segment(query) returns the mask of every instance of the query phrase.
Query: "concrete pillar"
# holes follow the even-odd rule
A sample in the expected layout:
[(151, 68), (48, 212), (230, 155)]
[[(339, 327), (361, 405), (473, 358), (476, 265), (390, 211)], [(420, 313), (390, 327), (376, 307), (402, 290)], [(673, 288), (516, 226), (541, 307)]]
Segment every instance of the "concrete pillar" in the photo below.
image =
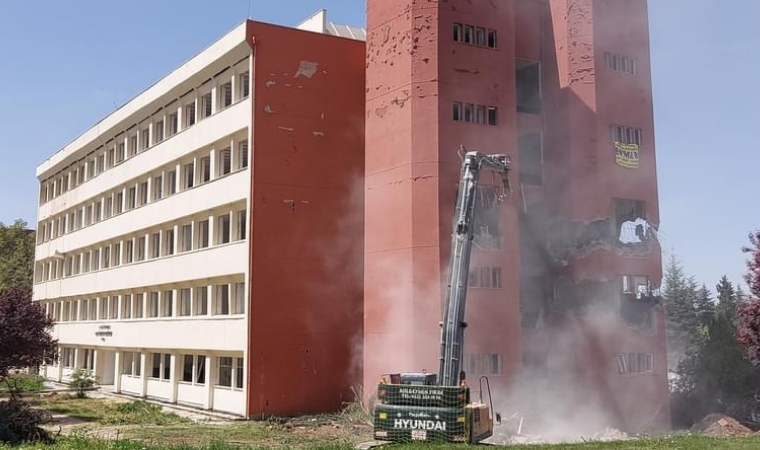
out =
[(78, 368), (82, 366), (82, 363), (80, 359), (82, 357), (82, 353), (79, 347), (75, 347), (74, 350), (74, 368)]
[(154, 142), (155, 134), (153, 118), (151, 116), (148, 126), (149, 142), (149, 146), (152, 146)]
[(147, 373), (148, 369), (147, 364), (147, 354), (144, 350), (140, 350), (140, 360), (141, 368), (140, 375), (141, 385), (140, 396), (143, 398), (147, 396)]
[(211, 83), (212, 83), (211, 93), (212, 115), (216, 113), (219, 110), (218, 105), (218, 97), (217, 99), (218, 93), (217, 83), (216, 79), (212, 79)]
[(210, 170), (211, 178), (212, 180), (218, 178), (219, 174), (218, 175), (217, 169), (218, 163), (217, 165), (218, 152), (214, 146), (210, 151)]
[(92, 372), (98, 382), (100, 381), (100, 373), (102, 372), (99, 368), (99, 350), (95, 349), (91, 349), (90, 352), (91, 352), (92, 368)]
[(214, 397), (214, 389), (216, 373), (216, 358), (212, 355), (206, 355), (205, 369), (206, 369), (206, 381), (205, 385), (206, 389), (206, 395), (204, 398), (204, 403), (203, 405), (204, 409), (210, 410), (213, 409)]
[(231, 84), (232, 100), (233, 104), (239, 100), (240, 100), (239, 92), (238, 91), (237, 87), (238, 85), (236, 77), (236, 72), (234, 68), (231, 71)]
[(122, 372), (121, 368), (122, 360), (122, 351), (118, 350), (115, 352), (114, 365), (114, 390), (117, 394), (121, 392), (121, 376)]
[(171, 362), (170, 377), (169, 382), (171, 386), (169, 399), (170, 403), (177, 403), (178, 389), (178, 381), (180, 376), (179, 369), (179, 359), (177, 353), (172, 353), (170, 357)]
[(180, 192), (182, 184), (184, 178), (184, 174), (182, 168), (182, 164), (177, 164), (176, 168), (175, 185), (175, 190), (174, 188), (175, 193)]
[(152, 194), (153, 186), (152, 187), (153, 181), (153, 177), (149, 176), (147, 180), (147, 186), (146, 203), (151, 203), (153, 200)]
[(213, 246), (217, 244), (217, 242), (215, 234), (216, 226), (215, 221), (215, 217), (213, 214), (209, 217), (208, 221), (209, 225), (208, 224), (209, 242), (209, 247)]
[(177, 110), (177, 132), (184, 130), (184, 109), (181, 97), (176, 100), (178, 105)]
[(173, 246), (174, 254), (178, 254), (179, 245), (178, 247), (179, 241), (179, 225), (174, 225), (173, 228), (173, 240), (174, 238)]

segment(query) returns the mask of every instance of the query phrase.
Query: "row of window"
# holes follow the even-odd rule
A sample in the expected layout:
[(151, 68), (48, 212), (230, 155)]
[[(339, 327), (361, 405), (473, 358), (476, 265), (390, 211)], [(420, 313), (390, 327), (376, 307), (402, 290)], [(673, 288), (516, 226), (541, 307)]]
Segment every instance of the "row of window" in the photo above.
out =
[(611, 70), (626, 73), (633, 75), (636, 75), (637, 71), (636, 58), (608, 52), (604, 52), (604, 61), (605, 67)]
[(140, 207), (191, 189), (248, 167), (248, 139), (237, 141), (230, 137), (230, 145), (220, 150), (206, 149), (184, 157), (148, 174), (142, 179), (134, 180), (110, 191), (102, 193), (96, 198), (76, 205), (40, 223), (37, 242), (42, 243)]
[(166, 224), (157, 229), (145, 230), (114, 238), (85, 248), (77, 249), (35, 262), (35, 282), (40, 283), (54, 280), (164, 257), (239, 241), (247, 239), (247, 209), (229, 211), (208, 217), (187, 217), (179, 219), (173, 224)]
[(468, 288), (491, 288), (498, 289), (502, 288), (502, 271), (500, 267), (483, 267), (479, 268), (472, 268), (469, 273), (468, 284)]
[(246, 70), (237, 76), (230, 66), (214, 79), (195, 89), (189, 89), (187, 94), (163, 107), (143, 122), (134, 124), (125, 131), (107, 139), (103, 138), (98, 140), (107, 142), (86, 156), (48, 179), (41, 182), (40, 195), (40, 205), (44, 204), (130, 158), (146, 150), (183, 130), (249, 96), (250, 90), (250, 80), (247, 59), (233, 66)]
[(452, 119), (457, 122), (476, 123), (476, 124), (496, 126), (498, 123), (498, 108), (494, 106), (478, 105), (471, 103), (464, 103), (456, 101), (452, 106)]
[(493, 29), (489, 29), (482, 27), (478, 27), (471, 25), (459, 23), (453, 23), (453, 41), (476, 46), (486, 48), (497, 49), (497, 31)]
[(631, 144), (642, 145), (643, 135), (642, 129), (628, 126), (616, 125), (611, 125), (609, 131), (611, 140), (614, 142), (624, 144)]
[(46, 302), (44, 307), (47, 315), (57, 322), (121, 320), (202, 316), (215, 315), (241, 315), (245, 313), (247, 293), (244, 282), (190, 286), (178, 289), (162, 290), (149, 290), (139, 293), (104, 296), (97, 298)]

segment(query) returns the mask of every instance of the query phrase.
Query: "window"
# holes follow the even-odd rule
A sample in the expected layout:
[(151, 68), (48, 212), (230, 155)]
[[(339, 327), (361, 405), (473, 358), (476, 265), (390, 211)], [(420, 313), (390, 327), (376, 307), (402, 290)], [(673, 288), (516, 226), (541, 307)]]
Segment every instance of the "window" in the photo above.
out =
[(609, 69), (614, 71), (626, 73), (632, 75), (636, 75), (636, 59), (633, 57), (605, 52), (603, 56), (605, 66)]
[(540, 63), (534, 61), (518, 60), (516, 68), (516, 95), (517, 111), (522, 113), (539, 114), (541, 109), (540, 71)]
[(242, 169), (248, 167), (248, 140), (238, 142), (238, 168)]
[(482, 28), (478, 27), (477, 29), (476, 27), (475, 37), (476, 45), (478, 46), (485, 47), (486, 45), (486, 32), (485, 28)]
[(92, 251), (92, 270), (99, 270), (100, 266), (100, 249), (96, 249)]
[(183, 252), (192, 251), (192, 224), (188, 224), (181, 226), (180, 230), (181, 238), (181, 246), (180, 251)]
[(116, 158), (116, 162), (117, 164), (123, 162), (126, 156), (125, 151), (125, 143), (121, 139), (117, 146)]
[(184, 165), (184, 189), (191, 189), (194, 185), (194, 163), (192, 162)]
[(164, 140), (164, 120), (160, 120), (156, 122), (155, 123), (153, 128), (154, 132), (154, 144), (157, 144)]
[(212, 113), (212, 94), (209, 92), (201, 97), (202, 110), (203, 114), (202, 117), (204, 118), (209, 117)]
[(113, 198), (114, 197), (110, 196), (105, 199), (104, 207), (104, 211), (103, 216), (107, 219), (111, 217), (113, 212)]
[(141, 131), (142, 141), (142, 146), (141, 150), (147, 150), (150, 146), (150, 135), (149, 130), (150, 129), (146, 128)]
[(130, 154), (131, 156), (135, 156), (139, 152), (138, 143), (138, 138), (136, 134), (130, 137)]
[(476, 123), (481, 125), (486, 123), (486, 107), (482, 105), (477, 105), (476, 108)]
[(233, 357), (218, 357), (218, 377), (216, 385), (226, 387), (232, 387)]
[(169, 354), (164, 354), (163, 363), (163, 375), (162, 379), (165, 380), (169, 380), (171, 377), (171, 355)]
[(467, 372), (474, 376), (489, 375), (501, 375), (503, 368), (501, 355), (497, 354), (466, 354), (464, 364)]
[(627, 126), (611, 125), (610, 128), (610, 137), (612, 141), (616, 143), (642, 145), (642, 129)]
[(143, 318), (143, 310), (144, 294), (136, 294), (135, 296), (134, 307), (134, 318)]
[(140, 198), (139, 205), (142, 206), (148, 203), (148, 182), (146, 181), (141, 183), (140, 182), (139, 188)]
[(127, 210), (131, 210), (136, 208), (136, 187), (133, 186), (128, 189), (127, 200)]
[(624, 374), (647, 373), (653, 371), (653, 354), (649, 353), (623, 353), (617, 355), (618, 373), (622, 375)]
[(163, 292), (163, 294), (161, 297), (162, 308), (161, 309), (161, 317), (173, 317), (173, 311), (174, 291), (168, 290)]
[(205, 286), (203, 287), (196, 288), (195, 309), (195, 315), (208, 315), (208, 288)]
[(115, 156), (115, 152), (114, 148), (110, 148), (107, 153), (107, 167), (109, 168), (114, 166)]
[(150, 241), (151, 249), (151, 258), (157, 258), (160, 256), (161, 246), (161, 232), (156, 232), (151, 235), (151, 243)]
[(103, 268), (105, 269), (110, 267), (111, 251), (110, 245), (102, 248), (103, 262)]
[(169, 136), (174, 135), (179, 131), (178, 128), (179, 124), (178, 123), (178, 112), (177, 114), (176, 112), (169, 115), (168, 118), (169, 132)]
[(99, 318), (100, 320), (104, 320), (108, 319), (109, 315), (109, 303), (107, 298), (100, 298), (99, 301), (100, 311)]
[(227, 148), (219, 151), (219, 172), (220, 176), (225, 175), (230, 173), (232, 168), (231, 165), (231, 149)]
[(186, 288), (180, 290), (180, 301), (178, 315), (181, 316), (191, 316), (191, 289)]
[(202, 183), (209, 182), (211, 178), (211, 157), (204, 157), (200, 159), (200, 169), (201, 175), (200, 173), (201, 178), (200, 182)]
[(454, 23), (453, 26), (453, 40), (456, 42), (463, 42), (463, 25), (460, 23)]
[(230, 220), (229, 213), (225, 215), (219, 216), (217, 218), (217, 244), (225, 244), (230, 242)]
[(628, 199), (613, 199), (613, 205), (615, 216), (615, 232), (619, 234), (618, 242), (625, 243), (639, 243), (644, 241), (649, 230), (647, 228), (644, 202), (640, 200)]
[(474, 122), (474, 104), (468, 103), (467, 102), (464, 106), (464, 122), (468, 122), (469, 123)]
[(486, 288), (490, 288), (491, 286), (491, 272), (490, 268), (486, 267), (482, 268), (480, 268), (480, 286)]
[(123, 200), (124, 196), (123, 192), (117, 192), (116, 194), (115, 207), (115, 214), (121, 214), (123, 211)]
[(487, 32), (487, 47), (493, 49), (497, 48), (497, 31), (493, 29), (489, 29)]
[(469, 44), (473, 44), (474, 42), (474, 27), (470, 25), (465, 25), (464, 28), (464, 43)]
[(249, 72), (245, 72), (241, 74), (239, 80), (241, 93), (240, 96), (241, 99), (249, 97), (250, 87), (250, 79)]
[(110, 296), (112, 297), (107, 297), (107, 299), (109, 303), (109, 313), (110, 319), (115, 320), (118, 318), (119, 309), (118, 308), (119, 299), (118, 296)]
[(131, 376), (133, 374), (134, 352), (122, 352), (122, 374)]
[(230, 106), (232, 103), (232, 86), (231, 81), (220, 86), (220, 91), (219, 95), (220, 95), (219, 101), (221, 109)]
[(498, 108), (496, 107), (489, 107), (487, 108), (488, 116), (488, 125), (495, 126), (497, 125), (498, 121)]
[(237, 233), (236, 240), (246, 240), (246, 225), (247, 213), (246, 209), (241, 211), (238, 211), (236, 215), (237, 219)]
[(134, 259), (134, 240), (132, 239), (128, 239), (125, 244), (124, 263), (127, 264), (132, 263)]
[(185, 127), (188, 127), (194, 125), (196, 120), (195, 114), (196, 112), (195, 102), (185, 105)]
[(461, 121), (462, 119), (462, 103), (460, 102), (453, 102), (452, 107), (452, 119), (455, 121)]
[(160, 174), (159, 176), (153, 178), (152, 184), (153, 194), (153, 202), (161, 199), (163, 195), (163, 178)]
[(132, 296), (127, 294), (127, 295), (122, 296), (122, 312), (121, 319), (130, 319), (132, 312)]
[(209, 245), (209, 220), (205, 220), (196, 223), (197, 231), (197, 242), (196, 244), (197, 248), (207, 248)]
[(169, 229), (164, 232), (164, 245), (165, 243), (164, 254), (165, 256), (174, 254), (174, 229)]
[(183, 355), (182, 382), (193, 383), (193, 367), (195, 356), (193, 355)]
[(167, 195), (172, 195), (176, 193), (177, 186), (176, 183), (176, 169), (166, 173), (166, 189)]
[(155, 318), (153, 317), (158, 317), (159, 307), (159, 297), (158, 292), (150, 292), (148, 299), (148, 307), (147, 309), (148, 317)]
[(136, 238), (136, 250), (135, 261), (141, 261), (145, 260), (146, 256), (146, 236), (141, 236)]
[(226, 284), (215, 286), (216, 299), (215, 297), (215, 308), (214, 315), (226, 315), (230, 314), (230, 294), (229, 290), (230, 286)]
[(120, 266), (122, 257), (121, 252), (121, 243), (117, 243), (113, 244), (113, 266)]
[(541, 133), (532, 133), (518, 135), (519, 178), (520, 183), (530, 185), (541, 185), (543, 180), (542, 144)]
[(244, 379), (244, 369), (243, 358), (236, 358), (235, 361), (235, 389), (243, 389)]
[(503, 287), (502, 284), (502, 272), (500, 267), (493, 267), (495, 268), (491, 268), (492, 283), (491, 284), (493, 288), (495, 288), (499, 289)]
[(205, 384), (205, 367), (206, 357), (202, 355), (196, 355), (195, 376), (196, 384), (201, 384), (201, 385)]
[(151, 378), (160, 379), (161, 373), (161, 363), (162, 359), (160, 353), (152, 353), (151, 356), (152, 361), (151, 370)]
[(245, 283), (239, 282), (234, 284), (235, 290), (235, 303), (234, 314), (245, 314), (245, 299), (246, 295), (245, 288)]

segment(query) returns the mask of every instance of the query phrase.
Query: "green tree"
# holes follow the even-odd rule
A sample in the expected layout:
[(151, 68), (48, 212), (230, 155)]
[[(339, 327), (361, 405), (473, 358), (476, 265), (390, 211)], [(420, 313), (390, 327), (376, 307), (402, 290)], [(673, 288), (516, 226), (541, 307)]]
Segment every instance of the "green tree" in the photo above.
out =
[(687, 278), (678, 260), (672, 256), (665, 270), (664, 279), (664, 288), (662, 292), (662, 299), (666, 312), (666, 325), (668, 349), (668, 366), (670, 370), (675, 369), (680, 361), (694, 345), (699, 334), (699, 322), (695, 305), (698, 290), (696, 281), (692, 278)]
[(718, 304), (718, 308), (721, 312), (725, 312), (732, 320), (736, 317), (737, 299), (736, 292), (732, 283), (728, 279), (726, 275), (723, 275), (716, 286)]
[(703, 283), (701, 287), (696, 294), (695, 310), (699, 321), (702, 325), (705, 323), (711, 318), (715, 311), (715, 306), (711, 291), (707, 288), (706, 284)]
[(31, 289), (33, 282), (35, 239), (35, 232), (26, 229), (27, 223), (18, 219), (13, 225), (7, 226), (0, 222), (0, 290), (15, 288)]

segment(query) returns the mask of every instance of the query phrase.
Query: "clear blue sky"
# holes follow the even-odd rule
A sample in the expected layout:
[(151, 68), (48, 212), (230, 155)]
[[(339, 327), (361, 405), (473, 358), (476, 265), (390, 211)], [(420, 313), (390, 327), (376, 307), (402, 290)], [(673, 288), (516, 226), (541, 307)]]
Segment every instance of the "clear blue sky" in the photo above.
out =
[[(8, 223), (20, 217), (35, 227), (38, 186), (35, 177), (35, 166), (112, 110), (201, 50), (248, 16), (250, 3), (254, 19), (292, 26), (321, 7), (327, 8), (333, 22), (364, 24), (364, 0), (290, 0), (275, 2), (256, 0), (136, 0), (116, 2), (97, 0), (58, 1), (54, 0), (0, 1), (0, 85), (5, 90), (0, 98), (0, 151), (3, 173), (0, 177), (0, 221)], [(744, 270), (744, 256), (740, 251), (750, 231), (760, 227), (760, 208), (753, 206), (760, 191), (758, 135), (760, 120), (760, 28), (755, 23), (760, 14), (760, 1), (650, 0), (650, 14), (661, 215), (661, 240), (667, 257), (672, 250), (681, 259), (687, 272), (712, 286), (723, 272), (737, 282)]]

